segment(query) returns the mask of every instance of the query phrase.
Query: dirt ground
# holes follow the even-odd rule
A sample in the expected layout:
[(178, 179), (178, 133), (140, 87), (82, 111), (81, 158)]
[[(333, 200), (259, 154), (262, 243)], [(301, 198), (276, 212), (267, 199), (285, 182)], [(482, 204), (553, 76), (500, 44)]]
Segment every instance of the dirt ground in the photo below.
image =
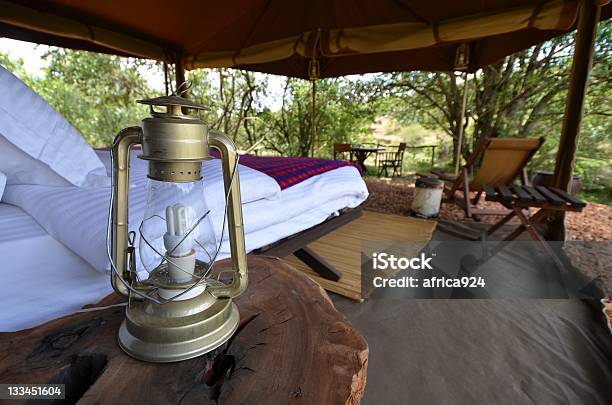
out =
[[(567, 213), (566, 223), (569, 240), (592, 242), (608, 241), (597, 245), (597, 255), (593, 251), (592, 246), (584, 248), (578, 242), (567, 247), (566, 251), (571, 258), (575, 266), (592, 278), (600, 278), (599, 286), (605, 290), (608, 295), (612, 295), (612, 242), (612, 206), (594, 203), (588, 203), (587, 207), (580, 213)], [(400, 215), (409, 215), (414, 187), (413, 179), (387, 179), (365, 178), (371, 196), (366, 202), (364, 208), (369, 210)], [(453, 204), (442, 204), (439, 217), (444, 220), (461, 221), (473, 221), (465, 218), (463, 210)], [(494, 223), (500, 219), (496, 216), (483, 217), (483, 222)], [(496, 203), (483, 202), (480, 206), (494, 208), (500, 208)], [(517, 223), (515, 219), (509, 223)]]

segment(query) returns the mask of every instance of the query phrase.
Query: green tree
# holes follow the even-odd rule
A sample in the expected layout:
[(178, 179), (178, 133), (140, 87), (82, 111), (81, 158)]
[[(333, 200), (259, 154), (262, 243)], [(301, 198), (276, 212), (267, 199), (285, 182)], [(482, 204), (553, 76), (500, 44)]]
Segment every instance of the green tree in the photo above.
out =
[(221, 131), (229, 135), (235, 142), (244, 147), (248, 147), (257, 141), (258, 124), (253, 119), (266, 109), (260, 102), (265, 96), (267, 79), (261, 75), (257, 75), (251, 72), (232, 69), (200, 69), (188, 73), (188, 78), (191, 85), (190, 90), (190, 96), (197, 102), (206, 106), (208, 110), (203, 113), (203, 118), (211, 128)]
[(35, 79), (31, 75), (26, 72), (24, 65), (24, 61), (21, 59), (11, 60), (7, 54), (0, 51), (0, 65), (18, 77), (26, 84), (30, 87), (34, 87), (35, 83)]
[(81, 51), (75, 51), (53, 48), (45, 56), (49, 63), (44, 78), (36, 83), (35, 90), (46, 99), (70, 122), (79, 129), (87, 141), (94, 146), (110, 145), (119, 130), (128, 126), (138, 125), (141, 119), (148, 114), (147, 108), (136, 103), (136, 100), (152, 96), (153, 92), (138, 69), (153, 68), (152, 63), (141, 60)]
[[(385, 112), (407, 123), (418, 122), (429, 128), (445, 130), (456, 149), (460, 125), (467, 129), (461, 155), (466, 158), (483, 136), (532, 137), (545, 136), (545, 145), (532, 162), (533, 167), (553, 169), (565, 106), (574, 42), (574, 34), (568, 34), (509, 56), (469, 76), (469, 92), (465, 122), (459, 122), (462, 100), (462, 81), (453, 73), (410, 72), (380, 75), (376, 80), (376, 92), (387, 97)], [(588, 188), (611, 188), (610, 171), (610, 75), (612, 51), (612, 23), (604, 22), (600, 26), (591, 78), (587, 96), (577, 161), (576, 171), (583, 176)]]
[[(356, 81), (345, 78), (318, 80), (316, 84), (316, 99), (314, 113), (314, 123), (316, 127), (315, 156), (331, 156), (331, 145), (336, 142), (355, 142), (367, 135), (377, 113), (378, 103), (359, 87)], [(268, 145), (279, 153), (285, 155), (309, 156), (312, 148), (312, 116), (313, 112), (312, 103), (312, 84), (307, 81), (289, 78), (285, 81), (282, 107), (279, 111), (272, 114), (267, 120), (272, 123), (273, 133), (272, 139), (268, 139)]]

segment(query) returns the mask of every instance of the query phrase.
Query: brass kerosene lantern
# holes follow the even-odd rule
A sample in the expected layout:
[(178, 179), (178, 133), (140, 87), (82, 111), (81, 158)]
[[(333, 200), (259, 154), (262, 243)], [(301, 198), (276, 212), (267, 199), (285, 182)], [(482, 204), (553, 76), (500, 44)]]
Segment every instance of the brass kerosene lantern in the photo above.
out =
[[(200, 110), (204, 107), (176, 95), (138, 101), (150, 106), (151, 117), (145, 118), (139, 127), (125, 128), (115, 139), (112, 150), (113, 166), (113, 194), (111, 204), (109, 247), (112, 270), (111, 283), (116, 292), (128, 298), (126, 317), (119, 330), (119, 344), (129, 355), (142, 360), (156, 362), (169, 362), (187, 359), (209, 352), (225, 343), (236, 330), (239, 322), (238, 310), (232, 299), (244, 291), (248, 284), (239, 177), (237, 167), (238, 157), (235, 147), (229, 138), (222, 133), (209, 131), (206, 125), (197, 116), (183, 113), (185, 109)], [(203, 179), (201, 173), (202, 161), (210, 159), (209, 146), (218, 149), (221, 155), (225, 192), (225, 206), (233, 272), (233, 281), (229, 285), (207, 277), (220, 247), (213, 232), (210, 213), (206, 206)], [(142, 265), (148, 272), (148, 278), (141, 280), (136, 267), (135, 232), (130, 232), (128, 226), (129, 167), (131, 147), (137, 144), (142, 146), (140, 158), (148, 161), (148, 186), (147, 205), (142, 222), (139, 227), (139, 255)]]

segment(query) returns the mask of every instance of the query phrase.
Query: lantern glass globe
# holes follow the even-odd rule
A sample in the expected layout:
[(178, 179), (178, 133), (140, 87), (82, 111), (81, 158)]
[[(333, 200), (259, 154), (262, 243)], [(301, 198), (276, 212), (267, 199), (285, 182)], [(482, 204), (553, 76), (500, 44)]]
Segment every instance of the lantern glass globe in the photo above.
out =
[(190, 182), (167, 182), (148, 179), (146, 208), (140, 228), (139, 253), (141, 264), (147, 272), (151, 273), (165, 262), (176, 271), (177, 282), (188, 277), (189, 272), (193, 273), (193, 266), (196, 260), (208, 264), (212, 261), (217, 247), (217, 243), (211, 219), (211, 212), (206, 203), (204, 185), (202, 180)]

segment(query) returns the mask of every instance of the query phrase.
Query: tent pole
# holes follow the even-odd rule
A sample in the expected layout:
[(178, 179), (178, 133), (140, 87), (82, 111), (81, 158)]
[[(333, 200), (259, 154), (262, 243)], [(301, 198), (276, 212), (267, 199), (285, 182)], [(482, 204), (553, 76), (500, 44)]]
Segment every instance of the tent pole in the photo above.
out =
[(463, 91), (461, 112), (459, 122), (459, 129), (456, 153), (455, 158), (455, 165), (454, 172), (455, 176), (458, 176), (460, 167), (462, 146), (463, 140), (464, 128), (464, 124), (466, 109), (467, 100), (468, 80), (468, 74), (466, 71), (463, 76), (464, 82)]
[[(601, 9), (594, 0), (582, 1), (575, 41), (575, 45), (563, 123), (555, 165), (554, 178), (554, 185), (563, 190), (569, 191), (574, 167), (581, 121), (584, 110), (584, 101), (586, 94), (588, 79), (592, 65), (597, 28)], [(565, 226), (564, 222), (565, 214), (561, 212), (554, 217), (549, 227), (549, 240), (565, 241)]]
[(189, 99), (189, 95), (186, 87), (181, 88), (181, 86), (185, 81), (185, 71), (183, 58), (181, 54), (177, 54), (176, 58), (175, 67), (175, 76), (176, 84), (175, 91), (178, 93), (176, 94)]
[(311, 156), (314, 157), (315, 149), (316, 135), (316, 123), (315, 119), (316, 107), (316, 80), (312, 80), (312, 101), (311, 124)]
[(169, 94), (169, 83), (168, 70), (168, 66), (167, 62), (164, 61), (163, 64), (164, 77), (165, 95), (168, 96)]

